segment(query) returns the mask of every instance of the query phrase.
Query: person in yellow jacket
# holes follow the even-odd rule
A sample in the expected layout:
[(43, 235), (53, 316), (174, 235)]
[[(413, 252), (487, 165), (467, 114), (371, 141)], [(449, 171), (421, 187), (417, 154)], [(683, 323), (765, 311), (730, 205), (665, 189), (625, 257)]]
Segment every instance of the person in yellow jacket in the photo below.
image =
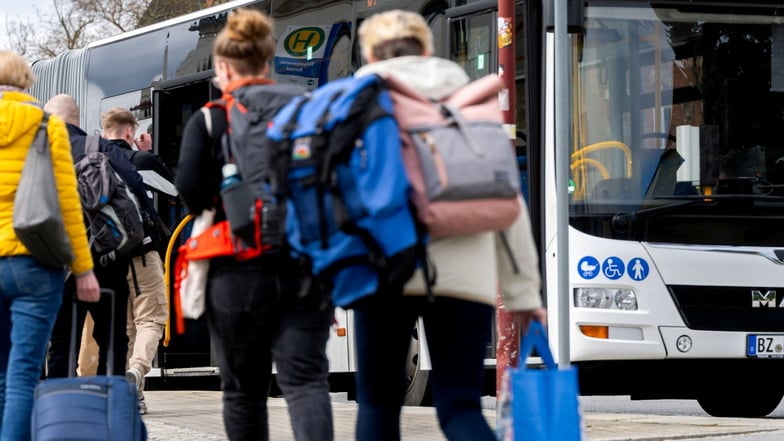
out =
[(93, 272), (93, 263), (89, 250), (67, 131), (63, 120), (53, 116), (49, 118), (47, 130), (50, 145), (56, 186), (67, 234), (75, 257), (69, 268), (53, 269), (44, 266), (34, 259), (15, 234), (12, 224), (14, 200), (26, 156), (43, 116), (43, 110), (33, 97), (24, 91), (33, 84), (34, 77), (26, 60), (14, 52), (0, 50), (0, 415), (0, 440), (24, 441), (31, 438), (31, 417), (34, 389), (39, 380), (49, 338), (61, 302), (67, 270), (76, 278), (78, 299), (95, 303), (100, 297), (99, 284)]

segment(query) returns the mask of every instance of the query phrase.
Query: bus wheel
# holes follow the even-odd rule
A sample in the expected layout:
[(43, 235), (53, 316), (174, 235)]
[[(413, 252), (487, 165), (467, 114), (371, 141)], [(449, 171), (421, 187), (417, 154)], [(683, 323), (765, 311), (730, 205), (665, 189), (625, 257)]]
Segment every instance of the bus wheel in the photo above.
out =
[(698, 397), (697, 401), (705, 412), (714, 417), (729, 417), (752, 418), (765, 417), (775, 410), (784, 396), (784, 391), (777, 388), (765, 389), (757, 389), (750, 387), (745, 390), (721, 390), (706, 393)]
[(428, 385), (429, 371), (421, 369), (420, 336), (419, 321), (412, 331), (412, 336), (407, 361), (407, 380), (404, 404), (417, 406), (422, 405), (425, 400)]

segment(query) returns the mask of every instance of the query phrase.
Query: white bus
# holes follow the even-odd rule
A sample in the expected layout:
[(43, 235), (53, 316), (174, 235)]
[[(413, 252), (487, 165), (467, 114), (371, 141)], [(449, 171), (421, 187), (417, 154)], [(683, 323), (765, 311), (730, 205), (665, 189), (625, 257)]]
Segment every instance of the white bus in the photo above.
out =
[[(228, 11), (240, 7), (255, 8), (268, 14), (274, 19), (277, 47), (272, 76), (276, 81), (300, 84), (312, 89), (329, 80), (349, 75), (361, 65), (355, 30), (364, 18), (375, 12), (398, 8), (418, 11), (426, 17), (435, 34), (439, 51), (445, 47), (446, 11), (462, 1), (405, 0), (383, 1), (322, 0), (305, 2), (288, 0), (237, 0), (93, 43), (84, 48), (65, 52), (52, 59), (32, 63), (37, 80), (30, 92), (43, 102), (58, 93), (67, 93), (75, 97), (80, 106), (82, 126), (88, 133), (100, 131), (100, 113), (120, 105), (134, 112), (140, 123), (139, 130), (153, 133), (154, 150), (173, 170), (177, 165), (182, 128), (192, 113), (209, 100), (219, 97), (219, 91), (209, 84), (213, 74), (211, 54), (214, 38), (225, 22)], [(185, 335), (171, 334), (171, 338), (160, 346), (152, 375), (164, 378), (213, 375), (218, 373), (211, 355), (206, 320), (187, 320)], [(351, 313), (337, 308), (335, 330), (328, 343), (332, 386), (338, 390), (353, 390), (354, 364)], [(412, 404), (421, 402), (426, 391), (429, 362), (418, 328), (412, 330), (412, 345), (409, 367), (410, 388), (408, 399)], [(158, 199), (157, 204), (160, 213), (174, 229), (185, 215), (185, 210), (177, 201)]]
[[(421, 12), (433, 27), (438, 54), (460, 62), (474, 78), (496, 71), (515, 78), (513, 109), (522, 184), (540, 253), (552, 348), (557, 356), (562, 338), (568, 341), (570, 362), (579, 369), (581, 394), (631, 395), (633, 399), (695, 398), (709, 414), (719, 416), (764, 416), (774, 410), (784, 393), (784, 281), (784, 136), (784, 11), (784, 1), (670, 0), (568, 1), (569, 30), (566, 84), (555, 84), (554, 67), (553, 0), (388, 0), (256, 1), (240, 0), (98, 42), (33, 65), (38, 81), (32, 92), (42, 101), (59, 92), (74, 94), (81, 106), (83, 124), (88, 132), (99, 130), (99, 113), (118, 104), (136, 111), (144, 130), (153, 130), (155, 150), (172, 167), (177, 161), (181, 130), (191, 113), (218, 93), (210, 86), (212, 42), (229, 9), (244, 6), (260, 9), (275, 18), (278, 47), (273, 78), (315, 87), (333, 78), (351, 74), (361, 64), (355, 30), (364, 17), (382, 10), (401, 8)], [(188, 321), (186, 335), (173, 335), (168, 345), (160, 348), (155, 375), (166, 377), (215, 374), (204, 321)], [(328, 342), (334, 388), (351, 391), (354, 370), (351, 314), (338, 308), (336, 332)], [(409, 403), (421, 402), (426, 393), (429, 364), (424, 337), (417, 327), (411, 335)], [(569, 95), (570, 134), (555, 143), (555, 93), (565, 87)], [(568, 258), (558, 255), (558, 198), (568, 198)], [(516, 51), (514, 65), (499, 66), (499, 45), (506, 45), (510, 24)], [(160, 210), (174, 226), (184, 214), (180, 204), (160, 201)], [(494, 393), (495, 342), (487, 348), (488, 392)], [(570, 176), (557, 176), (555, 160), (568, 157)], [(500, 17), (497, 8), (514, 3), (515, 17)], [(558, 310), (558, 298), (568, 295), (569, 313)], [(562, 318), (568, 316), (568, 336), (558, 336)], [(568, 194), (558, 194), (555, 188), (568, 183)], [(557, 286), (567, 270), (569, 287)], [(308, 41), (304, 48), (286, 43)]]
[[(569, 351), (571, 362), (578, 366), (583, 394), (629, 394), (634, 398), (695, 398), (706, 412), (715, 416), (763, 417), (777, 407), (784, 393), (784, 231), (784, 66), (784, 1), (588, 1), (568, 13), (574, 31), (568, 38), (567, 84), (554, 84), (554, 34), (545, 32), (541, 55), (529, 65), (544, 71), (539, 97), (527, 111), (542, 110), (541, 132), (528, 136), (529, 150), (541, 146), (543, 155), (528, 168), (538, 167), (543, 201), (555, 200), (558, 180), (568, 188)], [(557, 258), (557, 205), (542, 202), (538, 207), (543, 219), (542, 241), (548, 304), (556, 306), (559, 293)], [(554, 142), (554, 97), (558, 87), (568, 87), (571, 134)], [(555, 159), (569, 157), (570, 176), (555, 176)], [(550, 308), (550, 338), (557, 347), (558, 311)], [(569, 150), (563, 157), (556, 147)]]

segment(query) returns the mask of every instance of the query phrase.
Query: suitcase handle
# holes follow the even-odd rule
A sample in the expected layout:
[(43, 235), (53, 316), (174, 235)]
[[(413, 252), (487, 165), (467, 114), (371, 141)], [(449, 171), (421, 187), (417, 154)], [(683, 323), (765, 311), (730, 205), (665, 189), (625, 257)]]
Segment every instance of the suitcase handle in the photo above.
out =
[[(101, 296), (107, 295), (110, 299), (110, 321), (109, 340), (106, 363), (107, 371), (107, 376), (111, 376), (114, 371), (114, 353), (115, 299), (114, 290), (107, 288), (100, 288)], [(76, 368), (76, 352), (77, 330), (77, 301), (74, 297), (72, 301), (71, 334), (69, 346), (68, 371), (68, 377), (74, 377)]]

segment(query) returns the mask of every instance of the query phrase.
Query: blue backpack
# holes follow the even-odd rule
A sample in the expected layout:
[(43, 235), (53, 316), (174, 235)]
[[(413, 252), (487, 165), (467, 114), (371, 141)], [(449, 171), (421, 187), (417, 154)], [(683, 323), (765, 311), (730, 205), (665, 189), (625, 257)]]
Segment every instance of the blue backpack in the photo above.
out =
[(267, 131), (267, 137), (271, 142), (269, 163), (280, 200), (286, 200), (286, 239), (294, 254), (308, 258), (314, 276), (324, 276), (332, 286), (333, 301), (338, 306), (349, 306), (352, 302), (375, 292), (381, 287), (402, 288), (424, 256), (424, 234), (418, 230), (409, 200), (409, 185), (402, 159), (398, 125), (392, 114), (392, 103), (382, 78), (372, 75), (334, 80), (307, 95), (295, 98), (278, 112)]

